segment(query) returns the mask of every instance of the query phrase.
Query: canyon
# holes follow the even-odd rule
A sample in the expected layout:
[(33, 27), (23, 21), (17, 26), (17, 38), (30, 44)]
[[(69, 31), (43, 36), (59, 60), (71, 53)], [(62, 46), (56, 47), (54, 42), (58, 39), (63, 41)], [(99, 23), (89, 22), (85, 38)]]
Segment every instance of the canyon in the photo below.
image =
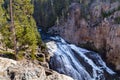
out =
[[(11, 28), (11, 19), (10, 14), (9, 7), (9, 0), (0, 0), (0, 8), (1, 12), (0, 13), (2, 15), (0, 18), (0, 80), (120, 80), (120, 0), (25, 0), (11, 0), (14, 16), (12, 16), (14, 19), (14, 23), (13, 23), (16, 35), (15, 33), (13, 37), (14, 32)], [(16, 42), (12, 41), (15, 40)]]
[(91, 3), (88, 8), (84, 7), (82, 4), (78, 3), (72, 3), (69, 8), (68, 10), (67, 17), (65, 18), (61, 18), (59, 22), (54, 26), (48, 30), (48, 34), (49, 33), (56, 35), (59, 35), (67, 41), (67, 42), (75, 44), (79, 46), (87, 49), (92, 50), (99, 53), (107, 63), (110, 66), (115, 70), (119, 72), (120, 70), (120, 33), (120, 23), (119, 25), (120, 19), (120, 3), (118, 2), (113, 2), (113, 3), (102, 1), (98, 1)]

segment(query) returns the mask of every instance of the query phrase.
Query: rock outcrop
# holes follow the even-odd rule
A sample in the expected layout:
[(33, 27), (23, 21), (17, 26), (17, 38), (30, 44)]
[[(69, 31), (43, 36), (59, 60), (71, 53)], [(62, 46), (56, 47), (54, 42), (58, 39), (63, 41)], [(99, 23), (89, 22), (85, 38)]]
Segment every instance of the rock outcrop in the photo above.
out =
[(72, 3), (69, 8), (68, 15), (66, 19), (61, 19), (59, 23), (60, 24), (57, 24), (51, 28), (50, 28), (49, 32), (52, 34), (56, 34), (61, 36), (62, 37), (67, 41), (71, 43), (73, 43), (85, 48), (99, 52), (104, 58), (107, 62), (107, 63), (116, 67), (113, 68), (119, 71), (120, 69), (120, 2), (117, 2), (111, 3), (108, 1), (95, 1), (97, 2), (92, 2), (87, 8), (78, 3)]
[(58, 73), (54, 71), (43, 67), (37, 64), (33, 63), (29, 61), (16, 61), (9, 59), (5, 58), (1, 58), (0, 56), (0, 80), (73, 80), (73, 79), (69, 77)]

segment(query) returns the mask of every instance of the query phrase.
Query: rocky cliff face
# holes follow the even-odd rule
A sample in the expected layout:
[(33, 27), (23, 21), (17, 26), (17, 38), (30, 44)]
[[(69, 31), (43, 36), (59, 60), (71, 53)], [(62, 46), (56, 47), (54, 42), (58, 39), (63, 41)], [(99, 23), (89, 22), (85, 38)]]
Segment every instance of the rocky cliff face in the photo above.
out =
[(37, 64), (33, 63), (29, 61), (16, 61), (9, 59), (5, 58), (1, 58), (0, 56), (0, 80), (73, 80), (73, 79), (69, 77), (58, 73), (49, 69), (43, 67)]
[(76, 44), (82, 47), (88, 48), (88, 49), (96, 51), (100, 53), (104, 57), (107, 62), (108, 63), (113, 65), (116, 70), (120, 70), (120, 2), (100, 1), (96, 1), (91, 3), (89, 3), (91, 4), (87, 6), (89, 7), (84, 7), (86, 6), (78, 3), (72, 3), (69, 8), (67, 16), (67, 18), (62, 18), (59, 23), (54, 26), (51, 28), (50, 28), (49, 32), (53, 34), (57, 34), (64, 38), (68, 42)]

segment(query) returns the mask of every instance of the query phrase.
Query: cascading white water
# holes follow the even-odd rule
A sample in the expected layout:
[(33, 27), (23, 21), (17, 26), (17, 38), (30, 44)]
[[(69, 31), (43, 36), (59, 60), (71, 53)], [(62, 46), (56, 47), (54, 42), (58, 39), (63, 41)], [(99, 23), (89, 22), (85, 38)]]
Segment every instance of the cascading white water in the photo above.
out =
[(112, 71), (112, 70), (107, 67), (105, 63), (97, 53), (89, 51), (85, 49), (75, 46), (76, 45), (66, 43), (62, 38), (57, 36), (58, 37), (51, 37), (52, 40), (46, 43), (46, 44), (48, 48), (49, 53), (51, 54), (50, 65), (51, 68), (59, 72), (60, 73), (65, 74), (74, 78), (76, 80), (109, 80), (107, 79), (106, 79), (105, 74), (113, 75), (116, 73)]

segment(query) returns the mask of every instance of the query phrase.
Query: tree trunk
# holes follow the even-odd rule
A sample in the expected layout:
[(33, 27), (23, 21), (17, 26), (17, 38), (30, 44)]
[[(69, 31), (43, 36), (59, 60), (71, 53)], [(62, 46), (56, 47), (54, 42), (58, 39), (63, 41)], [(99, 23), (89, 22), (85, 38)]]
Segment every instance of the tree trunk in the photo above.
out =
[(17, 54), (17, 47), (16, 36), (15, 29), (14, 22), (13, 9), (12, 5), (13, 1), (12, 3), (13, 0), (10, 0), (10, 16), (11, 22), (10, 26), (12, 34), (12, 36), (14, 47), (14, 52), (16, 56)]

